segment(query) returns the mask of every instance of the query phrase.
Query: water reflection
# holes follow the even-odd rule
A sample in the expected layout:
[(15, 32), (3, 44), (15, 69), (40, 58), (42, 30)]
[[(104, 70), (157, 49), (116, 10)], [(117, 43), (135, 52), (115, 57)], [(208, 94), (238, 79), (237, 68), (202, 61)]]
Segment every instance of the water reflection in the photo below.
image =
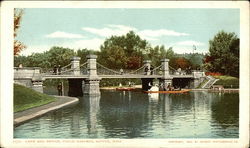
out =
[(141, 137), (143, 133), (144, 130), (147, 130), (147, 124), (149, 119), (147, 117), (147, 111), (148, 99), (144, 98), (141, 93), (135, 93), (131, 96), (131, 92), (127, 92), (123, 91), (125, 92), (118, 92), (117, 91), (118, 95), (110, 96), (110, 93), (103, 92), (102, 97), (106, 99), (101, 99), (100, 118), (100, 122), (103, 126), (104, 127), (106, 132), (105, 133), (107, 137), (119, 138), (120, 137)]
[(87, 122), (88, 134), (96, 134), (97, 132), (97, 115), (99, 111), (100, 107), (99, 105), (100, 101), (100, 96), (95, 96), (97, 95), (92, 96), (87, 95), (83, 96), (83, 100), (82, 102), (86, 110), (85, 110), (87, 114)]
[(231, 138), (238, 137), (239, 121), (239, 93), (232, 94), (226, 93), (194, 92), (190, 92), (186, 94), (163, 94), (151, 95), (139, 92), (115, 91), (102, 91), (101, 96), (84, 96), (80, 98), (80, 103), (74, 106), (57, 111), (37, 119), (31, 121), (16, 128), (14, 133), (15, 137), (30, 138), (218, 138), (229, 137)]
[[(213, 130), (213, 131), (216, 135), (221, 136), (230, 137), (230, 134), (233, 133), (237, 133), (239, 132), (237, 127), (239, 127), (239, 94), (237, 93), (224, 93), (218, 94), (214, 93), (214, 95), (216, 95), (220, 96), (218, 100), (211, 105), (212, 115), (212, 126), (216, 128), (220, 128), (221, 128), (220, 132)], [(230, 132), (227, 131), (231, 128)]]

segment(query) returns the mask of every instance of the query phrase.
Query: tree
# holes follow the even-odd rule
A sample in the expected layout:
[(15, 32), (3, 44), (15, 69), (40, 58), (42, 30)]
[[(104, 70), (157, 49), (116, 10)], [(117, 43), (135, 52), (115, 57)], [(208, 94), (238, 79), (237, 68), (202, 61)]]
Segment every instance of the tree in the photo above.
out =
[[(23, 15), (23, 9), (14, 9), (14, 39), (17, 35), (17, 32), (20, 27), (21, 20)], [(14, 55), (18, 55), (22, 50), (26, 48), (26, 46), (21, 42), (17, 40), (14, 40)]]
[(158, 45), (153, 48), (154, 47), (149, 47), (147, 50), (147, 52), (144, 57), (145, 57), (145, 59), (151, 60), (152, 63), (151, 64), (155, 66), (159, 66), (161, 63), (161, 59), (163, 59), (167, 58), (171, 60), (172, 59), (175, 57), (175, 53), (173, 51), (171, 46), (170, 48), (166, 50), (164, 46), (162, 45), (160, 46)]
[(132, 31), (131, 31), (126, 34), (127, 35), (117, 36), (112, 36), (104, 41), (103, 46), (102, 44), (100, 50), (101, 48), (100, 54), (98, 59), (100, 59), (99, 61), (109, 68), (131, 68), (131, 61), (127, 60), (129, 59), (131, 60), (130, 56), (131, 57), (136, 57), (141, 60), (141, 61), (134, 63), (132, 67), (135, 68), (139, 68), (134, 66), (139, 64), (139, 67), (142, 63), (143, 57), (143, 53), (145, 53), (147, 49), (149, 43), (145, 40), (143, 40), (137, 35)]
[(59, 65), (64, 66), (68, 65), (71, 61), (71, 58), (76, 55), (73, 49), (66, 48), (60, 47), (55, 47), (57, 46), (53, 47), (50, 50), (45, 52), (44, 55), (46, 58), (47, 56), (47, 60), (49, 63), (48, 67), (53, 67), (55, 65)]
[(183, 57), (190, 61), (192, 69), (197, 69), (201, 68), (202, 64), (203, 64), (204, 56), (203, 54), (199, 53), (185, 53), (183, 54), (177, 54), (178, 57)]
[(213, 39), (209, 41), (209, 53), (205, 58), (204, 62), (205, 62), (204, 66), (208, 71), (215, 72), (219, 72), (223, 74), (239, 77), (239, 38), (234, 34), (236, 33), (227, 33), (223, 31), (221, 31), (215, 35)]
[(88, 50), (86, 47), (85, 49), (81, 49), (77, 50), (77, 51), (76, 55), (81, 58), (80, 63), (83, 63), (87, 61), (87, 55), (92, 54), (99, 55), (99, 52), (97, 51), (92, 50)]
[(127, 66), (128, 58), (125, 54), (125, 52), (120, 46), (114, 45), (110, 45), (112, 46), (108, 46), (110, 47), (106, 49), (101, 51), (100, 57), (98, 61), (104, 65), (110, 68), (118, 69), (122, 68), (126, 68)]
[(187, 59), (183, 57), (176, 57), (172, 59), (169, 63), (169, 65), (175, 69), (182, 68), (180, 69), (185, 69), (191, 66), (191, 62)]
[(70, 64), (71, 60), (72, 57), (76, 55), (73, 49), (58, 47), (52, 47), (50, 50), (43, 53), (33, 53), (33, 54), (26, 57), (24, 56), (19, 56), (15, 57), (14, 65), (17, 66), (22, 63), (24, 66), (29, 67), (40, 67), (46, 70), (47, 69), (53, 68), (56, 64), (56, 66), (61, 65), (62, 67), (67, 65)]

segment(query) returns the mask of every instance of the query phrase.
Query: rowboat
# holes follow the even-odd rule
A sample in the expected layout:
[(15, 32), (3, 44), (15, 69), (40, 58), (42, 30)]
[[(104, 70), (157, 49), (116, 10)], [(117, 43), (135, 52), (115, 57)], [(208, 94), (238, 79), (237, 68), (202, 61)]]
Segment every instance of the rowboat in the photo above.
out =
[(122, 87), (120, 88), (116, 88), (116, 90), (123, 91), (130, 91), (136, 89), (132, 87)]
[(173, 94), (182, 93), (186, 93), (190, 91), (191, 90), (174, 90), (172, 91), (143, 91), (146, 93), (166, 93)]

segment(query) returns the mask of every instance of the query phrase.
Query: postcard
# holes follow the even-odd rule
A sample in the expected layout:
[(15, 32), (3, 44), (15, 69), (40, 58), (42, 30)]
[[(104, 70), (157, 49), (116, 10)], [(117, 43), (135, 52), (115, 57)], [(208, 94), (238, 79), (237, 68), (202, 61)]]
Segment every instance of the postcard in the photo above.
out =
[(161, 148), (184, 147), (211, 147), (244, 148), (249, 147), (249, 3), (242, 1), (215, 2), (155, 1), (37, 1), (3, 1), (1, 7), (1, 147), (157, 147)]

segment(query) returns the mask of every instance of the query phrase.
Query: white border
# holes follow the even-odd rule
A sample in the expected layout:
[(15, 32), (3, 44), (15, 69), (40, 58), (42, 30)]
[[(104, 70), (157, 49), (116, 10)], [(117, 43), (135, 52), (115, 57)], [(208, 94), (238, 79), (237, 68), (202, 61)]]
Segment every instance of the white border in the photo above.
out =
[[(0, 88), (1, 96), (1, 146), (6, 147), (22, 147), (26, 146), (41, 147), (54, 147), (58, 146), (63, 147), (95, 147), (99, 146), (104, 147), (175, 147), (192, 147), (196, 146), (203, 147), (248, 147), (249, 137), (249, 62), (249, 2), (235, 1), (231, 2), (227, 1), (219, 2), (204, 2), (190, 1), (186, 2), (182, 1), (175, 2), (151, 1), (89, 1), (51, 1), (47, 2), (37, 1), (5, 1), (1, 3), (1, 55), (0, 59), (1, 63), (1, 90)], [(121, 139), (121, 141), (111, 142), (115, 139), (109, 139), (111, 143), (105, 142), (97, 143), (95, 139), (90, 140), (94, 143), (86, 143), (77, 142), (73, 143), (63, 142), (63, 139), (53, 139), (55, 140), (59, 140), (59, 142), (47, 142), (43, 144), (37, 143), (32, 143), (32, 139), (29, 144), (26, 140), (13, 140), (13, 82), (13, 16), (13, 8), (239, 8), (240, 10), (240, 121), (240, 138), (238, 139), (197, 139), (198, 143), (195, 145), (195, 139), (134, 139), (130, 140), (126, 139)], [(202, 141), (212, 141), (212, 143), (200, 143)], [(226, 142), (232, 140), (234, 143), (228, 143)], [(192, 140), (193, 144), (187, 143), (187, 142)], [(178, 144), (178, 141), (184, 142)]]

